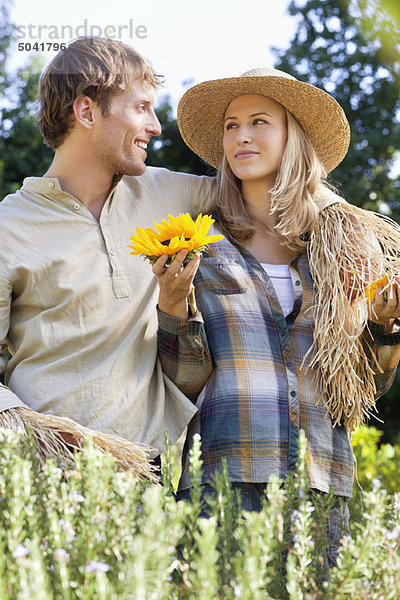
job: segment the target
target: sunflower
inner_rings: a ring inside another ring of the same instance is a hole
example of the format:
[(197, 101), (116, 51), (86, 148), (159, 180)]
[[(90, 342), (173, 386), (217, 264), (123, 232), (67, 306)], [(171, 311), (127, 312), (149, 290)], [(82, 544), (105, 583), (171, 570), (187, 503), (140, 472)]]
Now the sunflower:
[(385, 291), (389, 284), (388, 277), (385, 275), (378, 280), (369, 285), (365, 292), (365, 297), (367, 300), (368, 304), (372, 304), (375, 298), (376, 292), (379, 285), (384, 285), (383, 294), (385, 301), (387, 298), (387, 291)]
[(194, 222), (188, 213), (175, 217), (169, 215), (168, 220), (163, 220), (161, 224), (154, 223), (156, 230), (149, 227), (145, 229), (138, 227), (136, 229), (136, 234), (131, 236), (130, 240), (133, 244), (127, 246), (133, 249), (130, 254), (137, 255), (142, 255), (146, 258), (153, 264), (161, 255), (170, 255), (170, 263), (176, 254), (183, 249), (188, 252), (187, 258), (194, 258), (195, 253), (200, 253), (205, 249), (206, 245), (223, 239), (223, 235), (206, 236), (211, 225), (214, 221), (211, 216), (200, 214)]
[[(163, 220), (161, 224), (154, 223), (156, 230), (148, 226), (145, 230), (137, 226), (136, 234), (131, 236), (132, 245), (127, 246), (132, 249), (130, 254), (144, 256), (153, 265), (161, 255), (169, 255), (168, 264), (174, 260), (176, 254), (182, 249), (186, 250), (188, 259), (195, 258), (195, 254), (203, 251), (207, 244), (213, 243), (223, 239), (223, 235), (206, 236), (214, 220), (211, 216), (200, 214), (194, 222), (188, 213), (175, 217), (169, 215), (168, 220)], [(190, 308), (193, 315), (197, 312), (193, 285), (188, 298)]]

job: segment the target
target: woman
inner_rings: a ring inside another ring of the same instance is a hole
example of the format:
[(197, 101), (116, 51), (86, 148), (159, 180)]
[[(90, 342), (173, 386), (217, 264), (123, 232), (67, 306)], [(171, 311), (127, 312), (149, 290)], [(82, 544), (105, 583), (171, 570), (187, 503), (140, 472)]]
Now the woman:
[[(211, 493), (210, 483), (225, 456), (233, 486), (240, 488), (244, 509), (259, 510), (262, 492), (272, 474), (282, 478), (296, 463), (299, 430), (304, 429), (308, 443), (307, 467), (311, 487), (325, 493), (333, 486), (337, 495), (346, 498), (352, 496), (353, 462), (349, 432), (374, 410), (375, 399), (390, 387), (400, 355), (400, 336), (395, 319), (400, 316), (400, 296), (396, 278), (399, 268), (400, 230), (393, 222), (347, 204), (326, 186), (323, 178), (341, 162), (349, 145), (349, 128), (344, 112), (331, 96), (276, 69), (258, 69), (235, 78), (205, 82), (190, 89), (181, 100), (177, 116), (181, 132), (188, 146), (208, 163), (221, 169), (220, 192), (214, 207), (216, 233), (223, 233), (226, 238), (212, 246), (203, 256), (184, 265), (184, 250), (168, 268), (164, 256), (153, 266), (159, 282), (159, 351), (164, 370), (183, 392), (197, 402), (198, 411), (189, 426), (177, 498), (189, 495), (188, 451), (194, 433), (201, 433), (204, 494)], [(386, 274), (389, 286), (380, 285), (369, 307), (365, 294), (366, 287)], [(186, 299), (194, 277), (198, 313), (189, 315)]]

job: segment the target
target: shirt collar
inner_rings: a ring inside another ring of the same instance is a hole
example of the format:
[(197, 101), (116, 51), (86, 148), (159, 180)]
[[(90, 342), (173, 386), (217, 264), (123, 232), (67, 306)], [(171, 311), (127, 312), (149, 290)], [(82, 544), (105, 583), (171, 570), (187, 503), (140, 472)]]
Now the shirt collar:
[[(77, 200), (75, 197), (62, 189), (58, 178), (54, 177), (26, 177), (23, 182), (23, 186), (24, 190), (38, 194), (52, 200), (60, 201), (64, 203), (66, 199), (72, 199)], [(114, 193), (118, 184), (124, 175), (117, 173), (113, 177), (111, 189), (107, 197), (108, 200)]]

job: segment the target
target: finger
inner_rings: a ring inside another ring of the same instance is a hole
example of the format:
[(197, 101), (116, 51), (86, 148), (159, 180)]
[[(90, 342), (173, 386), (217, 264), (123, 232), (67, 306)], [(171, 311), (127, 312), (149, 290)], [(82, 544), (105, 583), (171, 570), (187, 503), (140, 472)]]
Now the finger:
[(183, 267), (185, 261), (188, 253), (188, 251), (184, 249), (181, 249), (177, 254), (174, 260), (174, 262), (181, 267)]
[(388, 290), (388, 298), (387, 302), (386, 309), (390, 316), (393, 317), (397, 316), (397, 314), (399, 307), (399, 289), (397, 285), (392, 285)]
[(194, 276), (195, 276), (200, 263), (200, 256), (197, 257), (189, 260), (185, 266), (183, 271), (181, 272), (179, 276), (184, 280), (193, 280)]
[(187, 251), (185, 250), (180, 250), (176, 255), (174, 259), (171, 263), (168, 268), (168, 276), (172, 278), (178, 276), (176, 275), (180, 274), (183, 269), (183, 264), (185, 259), (187, 255)]
[(379, 320), (382, 315), (384, 308), (384, 299), (381, 293), (383, 289), (382, 283), (377, 287), (374, 299), (370, 306), (370, 317), (373, 320)]
[(373, 305), (376, 310), (382, 310), (385, 304), (385, 300), (383, 292), (383, 285), (379, 284), (377, 288), (374, 300)]
[(158, 276), (164, 273), (166, 263), (169, 257), (168, 255), (161, 255), (154, 264), (152, 268), (154, 274)]
[(400, 310), (399, 290), (397, 286), (388, 286), (379, 285), (376, 294), (372, 309), (372, 320), (385, 321), (397, 317)]

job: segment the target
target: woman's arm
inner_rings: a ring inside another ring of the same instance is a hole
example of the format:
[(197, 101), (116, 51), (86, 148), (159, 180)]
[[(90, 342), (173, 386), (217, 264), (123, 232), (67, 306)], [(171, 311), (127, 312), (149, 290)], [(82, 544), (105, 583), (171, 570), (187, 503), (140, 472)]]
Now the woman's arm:
[(158, 333), (158, 352), (163, 371), (188, 398), (194, 402), (213, 370), (212, 362), (205, 333), (203, 319), (198, 311), (195, 316), (185, 319), (181, 319), (165, 314), (158, 309), (159, 328)]
[(400, 359), (400, 332), (394, 333), (385, 333), (385, 329), (383, 325), (378, 325), (373, 322), (369, 322), (368, 326), (364, 332), (364, 343), (365, 352), (369, 359), (372, 368), (374, 372), (374, 379), (376, 388), (375, 399), (377, 399), (389, 390), (392, 384), (396, 374), (396, 370)]
[(163, 371), (185, 395), (194, 401), (212, 372), (213, 368), (202, 317), (198, 311), (195, 315), (189, 314), (187, 299), (193, 284), (193, 280), (199, 264), (200, 255), (183, 266), (187, 251), (180, 251), (173, 262), (167, 267), (165, 263), (169, 257), (163, 256), (153, 265), (153, 271), (157, 277), (160, 287), (158, 309), (158, 352)]
[(161, 311), (169, 315), (184, 319), (188, 317), (188, 309), (187, 298), (193, 285), (193, 281), (199, 265), (200, 259), (200, 255), (196, 254), (196, 258), (188, 261), (184, 267), (184, 262), (187, 255), (187, 250), (181, 250), (175, 257), (174, 261), (167, 265), (169, 256), (165, 255), (161, 256), (153, 266), (153, 272), (157, 277), (159, 285), (159, 297), (158, 306)]
[(374, 300), (371, 305), (369, 313), (369, 323), (364, 335), (378, 362), (380, 368), (375, 370), (376, 398), (380, 397), (391, 387), (396, 373), (396, 369), (400, 359), (400, 329), (397, 323), (400, 315), (400, 288), (396, 285), (391, 285), (383, 295), (383, 285), (379, 285)]

